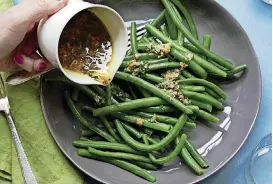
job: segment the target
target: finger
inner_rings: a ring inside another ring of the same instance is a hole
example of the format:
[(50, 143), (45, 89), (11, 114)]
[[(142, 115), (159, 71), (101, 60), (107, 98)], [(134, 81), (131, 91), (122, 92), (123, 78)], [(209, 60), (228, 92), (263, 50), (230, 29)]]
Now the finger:
[(55, 13), (65, 6), (67, 4), (68, 0), (24, 0), (23, 2), (12, 8), (7, 12), (9, 15), (9, 20), (11, 25), (9, 29), (13, 31), (14, 32), (27, 31), (31, 25), (32, 24), (38, 21), (47, 16)]
[(43, 58), (39, 57), (39, 55), (35, 53), (36, 54), (33, 54), (29, 57), (25, 55), (16, 55), (14, 58), (15, 63), (20, 67), (25, 70), (29, 72), (42, 72), (52, 67), (50, 63), (49, 63)]

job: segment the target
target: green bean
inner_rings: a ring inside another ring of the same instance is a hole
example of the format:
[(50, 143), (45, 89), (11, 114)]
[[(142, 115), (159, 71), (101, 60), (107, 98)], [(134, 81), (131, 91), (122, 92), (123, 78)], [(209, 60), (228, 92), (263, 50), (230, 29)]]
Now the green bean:
[(181, 70), (183, 71), (180, 73), (182, 73), (184, 77), (189, 78), (196, 78), (194, 75), (189, 72), (185, 70)]
[(210, 113), (212, 110), (212, 106), (210, 104), (204, 103), (204, 102), (192, 99), (190, 99), (192, 105), (194, 105), (198, 106), (198, 107), (209, 111)]
[(89, 141), (89, 139), (85, 137), (80, 137), (80, 141), (86, 141), (84, 142)]
[[(172, 152), (168, 155), (164, 157), (158, 158), (159, 159), (155, 158), (155, 156), (151, 153), (149, 153), (149, 157), (151, 161), (157, 164), (162, 165), (173, 160), (181, 151), (184, 145), (185, 141), (187, 138), (188, 137), (184, 134), (182, 134), (180, 140), (178, 144)], [(146, 137), (144, 135), (143, 137), (143, 141), (146, 143), (144, 144), (148, 144), (148, 141)]]
[(164, 62), (166, 63), (162, 63), (150, 65), (148, 67), (148, 71), (152, 71), (162, 69), (167, 69), (176, 68), (180, 68), (181, 66), (182, 65), (178, 62)]
[(79, 89), (78, 88), (74, 88), (72, 92), (72, 97), (73, 101), (77, 101), (76, 102), (78, 101), (79, 93)]
[(48, 82), (59, 82), (67, 84), (73, 86), (77, 88), (83, 93), (92, 99), (94, 99), (96, 103), (100, 104), (104, 104), (105, 103), (104, 99), (92, 90), (86, 86), (84, 85), (77, 84), (71, 81), (64, 77), (57, 77), (53, 78), (46, 78), (45, 80)]
[(184, 86), (180, 86), (180, 88), (185, 90), (197, 92), (204, 92), (205, 90), (206, 89), (202, 86), (198, 86), (186, 85), (182, 85)]
[(152, 22), (151, 25), (152, 25), (156, 27), (160, 27), (162, 23), (163, 21), (164, 23), (165, 17), (165, 12), (167, 11), (163, 10)]
[(150, 37), (148, 37), (148, 39), (150, 42), (151, 43), (157, 43), (154, 38)]
[(188, 140), (185, 141), (185, 146), (188, 151), (198, 164), (203, 168), (208, 168), (209, 166), (208, 164), (202, 157), (198, 152), (192, 143)]
[[(200, 65), (195, 62), (190, 61), (185, 63), (187, 63), (188, 64), (188, 68), (192, 71), (197, 75), (200, 77), (205, 79), (207, 77), (207, 73)], [(183, 54), (179, 51), (175, 49), (172, 49), (171, 51), (171, 55), (178, 59), (178, 60), (183, 61), (183, 60), (185, 61)]]
[(155, 132), (153, 130), (146, 128), (143, 129), (143, 130), (145, 134), (149, 135), (147, 136), (153, 136), (151, 135)]
[(193, 129), (197, 128), (196, 127), (196, 123), (192, 122), (188, 122), (188, 120), (185, 124), (185, 127)]
[(108, 158), (96, 156), (92, 154), (90, 154), (87, 150), (83, 149), (78, 149), (77, 153), (78, 153), (79, 156), (88, 157), (88, 158), (97, 159), (102, 161), (107, 162), (114, 165), (126, 170), (149, 181), (151, 182), (155, 182), (156, 180), (154, 176), (153, 176), (145, 170), (141, 168), (140, 167), (125, 161), (117, 159)]
[(154, 171), (158, 170), (158, 166), (157, 166), (153, 164), (141, 162), (135, 161), (130, 161), (131, 163), (136, 165), (144, 169), (151, 170), (156, 170)]
[(193, 45), (189, 43), (184, 43), (184, 45), (183, 46), (187, 49), (196, 54), (201, 54), (201, 51), (198, 49)]
[(161, 56), (158, 55), (153, 53), (139, 53), (137, 54), (128, 56), (124, 58), (124, 61), (130, 61), (135, 59), (138, 60), (146, 60), (155, 59), (159, 59)]
[[(141, 62), (145, 64), (155, 64), (168, 62), (168, 58), (164, 58), (160, 59), (146, 60), (142, 60)], [(132, 61), (124, 61), (121, 66), (122, 67), (128, 67)], [(144, 44), (140, 43), (142, 44), (138, 44), (138, 47), (145, 50), (147, 45), (148, 44)]]
[(103, 123), (105, 127), (110, 134), (111, 135), (114, 137), (117, 142), (122, 142), (121, 138), (119, 137), (117, 133), (116, 133), (108, 120), (103, 116), (99, 116), (100, 119)]
[(247, 68), (247, 65), (245, 64), (241, 65), (240, 65), (236, 67), (232, 70), (227, 72), (229, 77), (235, 74), (239, 73)]
[(111, 86), (109, 85), (108, 84), (105, 88), (106, 92), (106, 103), (107, 105), (111, 105), (111, 96), (112, 98)]
[(179, 112), (179, 110), (175, 108), (174, 107), (161, 105), (162, 106), (157, 106), (153, 107), (143, 108), (137, 109), (138, 111), (150, 113), (166, 113), (175, 112)]
[(219, 76), (222, 77), (227, 77), (227, 73), (214, 65), (207, 61), (203, 58), (197, 55), (195, 55), (193, 60), (209, 72), (214, 73), (214, 74)]
[[(171, 117), (162, 115), (152, 114), (147, 113), (143, 112), (129, 111), (128, 113), (132, 115), (141, 117), (153, 119), (160, 122), (172, 125), (175, 125), (178, 121), (178, 119), (176, 118)], [(192, 124), (191, 123), (188, 127), (188, 123), (186, 121), (185, 126), (186, 127), (192, 128)]]
[(140, 92), (143, 96), (145, 98), (147, 98), (152, 97), (151, 93), (147, 92), (148, 91), (140, 87), (137, 87)]
[(140, 126), (141, 126), (149, 128), (160, 131), (167, 132), (167, 133), (171, 130), (172, 126), (170, 125), (165, 124), (161, 123), (153, 123), (145, 119), (129, 115), (120, 112), (116, 112), (111, 114), (114, 117), (127, 122), (130, 123)]
[(176, 40), (178, 35), (177, 29), (175, 24), (173, 22), (171, 18), (168, 13), (165, 13), (165, 19), (166, 17), (168, 31), (171, 39)]
[(156, 75), (145, 73), (147, 74), (145, 74), (141, 77), (144, 77), (146, 79), (156, 83), (160, 83), (164, 81), (164, 79)]
[(199, 175), (199, 176), (204, 174), (204, 171), (203, 170), (198, 164), (192, 157), (186, 148), (184, 147), (181, 152), (180, 156), (182, 159), (189, 167), (190, 168), (198, 175)]
[(167, 104), (167, 102), (157, 97), (147, 97), (149, 98), (144, 98), (133, 100), (131, 100), (127, 102), (123, 102), (118, 104), (114, 104), (109, 106), (105, 106), (94, 110), (93, 113), (94, 116), (100, 116), (109, 114), (115, 112), (121, 112), (139, 108), (144, 107), (148, 107), (158, 105), (163, 105)]
[(207, 87), (205, 87), (206, 90), (205, 91), (206, 93), (216, 99), (221, 99), (221, 97), (211, 89)]
[[(126, 101), (126, 99), (131, 99), (132, 97), (126, 92), (117, 85), (113, 84), (111, 84), (111, 90), (113, 95), (121, 101)], [(112, 99), (111, 101), (113, 101)]]
[(135, 154), (144, 155), (144, 153), (140, 152), (135, 150), (129, 146), (125, 144), (118, 143), (114, 143), (103, 141), (93, 141), (89, 140), (85, 141), (77, 140), (78, 141), (73, 141), (73, 145), (76, 147), (81, 148), (86, 148), (90, 147), (102, 150), (107, 150), (118, 151)]
[[(142, 138), (142, 134), (136, 129), (130, 125), (122, 122), (122, 124), (124, 128), (127, 132), (133, 136), (138, 139)], [(120, 121), (118, 120), (116, 119), (116, 121)]]
[(144, 80), (132, 75), (122, 72), (120, 72), (118, 71), (115, 76), (116, 77), (125, 81), (130, 82), (138, 86), (142, 87), (148, 91), (149, 91), (159, 97), (168, 102), (182, 111), (188, 114), (192, 114), (192, 111), (189, 109), (182, 103), (178, 100), (172, 97), (165, 92), (161, 90), (152, 84)]
[(143, 37), (143, 39), (146, 43), (150, 43), (149, 39), (147, 37)]
[(88, 147), (88, 152), (97, 156), (101, 156), (104, 157), (120, 159), (129, 160), (133, 160), (142, 162), (147, 163), (153, 163), (149, 158), (144, 156), (130, 153), (118, 152), (103, 151), (95, 149), (96, 148)]
[(138, 53), (137, 47), (137, 43), (136, 28), (136, 22), (132, 22), (131, 25), (131, 32), (130, 37), (131, 45), (132, 53), (133, 55)]
[(210, 49), (211, 45), (211, 35), (204, 35), (203, 38), (203, 42), (202, 43), (205, 48)]
[(127, 87), (128, 85), (129, 92), (132, 97), (133, 100), (134, 98), (134, 100), (138, 98), (134, 90), (133, 89), (132, 85), (131, 84), (127, 82)]
[(190, 108), (193, 107), (198, 107), (196, 106), (188, 106), (188, 108), (192, 109), (195, 115), (200, 117), (207, 121), (215, 123), (219, 122), (219, 119), (211, 114), (205, 111), (195, 108)]
[(183, 127), (186, 121), (187, 117), (187, 116), (184, 112), (183, 115), (181, 115), (178, 122), (177, 123), (169, 133), (166, 137), (165, 137), (159, 142), (155, 144), (149, 145), (144, 144), (134, 140), (125, 130), (120, 123), (116, 123), (116, 125), (117, 129), (121, 136), (127, 144), (136, 149), (141, 151), (148, 152), (159, 150), (164, 147), (171, 143), (176, 137), (179, 133)]
[(68, 106), (71, 111), (75, 117), (79, 120), (81, 124), (93, 131), (110, 142), (116, 142), (115, 138), (111, 136), (111, 135), (97, 127), (94, 123), (89, 122), (81, 116), (79, 112), (76, 108), (74, 104), (68, 91), (66, 91), (65, 94), (65, 98), (68, 104)]
[(217, 100), (211, 97), (201, 93), (194, 92), (183, 90), (181, 90), (182, 94), (191, 99), (199, 100), (212, 105), (212, 106), (217, 108), (221, 110), (225, 109), (224, 108), (223, 104)]
[(160, 28), (161, 32), (166, 36), (169, 36), (169, 32), (168, 32), (166, 24), (163, 24)]
[(100, 87), (97, 85), (92, 85), (91, 87), (95, 92), (101, 96), (105, 97), (104, 96), (106, 95), (104, 90)]
[(184, 42), (184, 40), (183, 33), (179, 31), (178, 33), (178, 37), (177, 42), (179, 45), (183, 46)]
[(131, 48), (127, 51), (126, 56), (132, 55), (132, 48)]
[(211, 60), (208, 60), (209, 62), (217, 67), (222, 70), (228, 72), (228, 69), (217, 63)]
[[(185, 6), (180, 2), (182, 1), (176, 0), (171, 0), (172, 3), (176, 6), (177, 6), (180, 11), (181, 11), (185, 18), (189, 26), (191, 34), (192, 34), (194, 38), (198, 39), (198, 36), (196, 27), (192, 18), (189, 12)], [(177, 9), (173, 7), (172, 6), (172, 10), (176, 9), (177, 12)]]
[(178, 81), (181, 84), (187, 84), (185, 85), (192, 84), (200, 84), (210, 88), (211, 89), (215, 92), (221, 97), (224, 99), (228, 98), (227, 97), (226, 93), (223, 90), (213, 83), (210, 82), (202, 79), (196, 79), (198, 78), (192, 79), (194, 78), (188, 78), (190, 79), (186, 79)]
[(168, 1), (169, 0), (161, 0), (164, 5), (166, 9), (166, 11), (170, 16), (176, 25), (177, 27), (189, 41), (201, 51), (208, 57), (221, 65), (229, 69), (233, 69), (234, 67), (231, 62), (221, 57), (207, 49), (194, 37), (192, 35), (182, 23), (181, 24), (172, 10), (172, 8)]
[(84, 137), (88, 137), (96, 135), (96, 133), (92, 131), (88, 130), (82, 130), (81, 132), (81, 136)]

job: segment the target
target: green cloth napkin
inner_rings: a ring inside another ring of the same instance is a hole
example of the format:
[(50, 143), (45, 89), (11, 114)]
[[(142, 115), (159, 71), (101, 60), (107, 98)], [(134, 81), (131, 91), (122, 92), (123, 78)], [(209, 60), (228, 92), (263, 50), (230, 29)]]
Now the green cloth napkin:
[[(40, 94), (40, 84), (38, 78), (17, 86), (7, 86), (8, 95), (12, 113), (19, 135), (33, 171), (39, 184), (82, 184), (83, 180), (80, 173), (66, 158), (60, 150), (53, 139), (47, 127), (41, 110), (39, 94)], [(1, 112), (0, 117), (0, 184), (23, 184), (23, 180), (17, 155), (5, 116)], [(0, 13), (13, 4), (11, 0), (0, 0)]]

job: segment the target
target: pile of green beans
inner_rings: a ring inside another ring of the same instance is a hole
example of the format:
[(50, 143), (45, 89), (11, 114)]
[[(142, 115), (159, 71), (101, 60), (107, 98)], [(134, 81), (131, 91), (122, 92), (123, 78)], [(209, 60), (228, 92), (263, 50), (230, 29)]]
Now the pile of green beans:
[[(146, 25), (146, 32), (141, 39), (137, 39), (137, 25), (133, 21), (130, 34), (131, 47), (114, 78), (112, 83), (107, 86), (87, 86), (76, 84), (63, 77), (44, 79), (49, 82), (60, 82), (69, 86), (65, 92), (65, 98), (69, 109), (84, 127), (78, 140), (74, 140), (73, 144), (78, 150), (78, 155), (89, 158), (109, 163), (126, 170), (151, 182), (155, 182), (156, 178), (146, 170), (158, 170), (177, 156), (197, 175), (202, 175), (209, 166), (199, 153), (185, 133), (197, 127), (199, 122), (205, 121), (218, 124), (219, 119), (210, 112), (224, 109), (223, 101), (228, 98), (227, 94), (215, 83), (210, 80), (212, 78), (216, 79), (220, 78), (230, 80), (246, 69), (246, 65), (235, 66), (228, 60), (214, 53), (210, 49), (213, 42), (213, 35), (203, 35), (200, 43), (196, 27), (190, 13), (180, 0), (161, 0), (165, 8), (152, 23)], [(99, 124), (86, 119), (82, 113), (98, 119)]]

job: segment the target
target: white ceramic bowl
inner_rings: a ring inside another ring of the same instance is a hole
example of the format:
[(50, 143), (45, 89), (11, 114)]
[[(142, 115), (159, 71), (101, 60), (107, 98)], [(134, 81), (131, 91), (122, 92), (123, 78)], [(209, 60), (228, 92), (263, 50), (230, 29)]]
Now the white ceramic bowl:
[(108, 30), (109, 33), (112, 40), (113, 49), (112, 58), (109, 67), (108, 73), (110, 78), (112, 79), (117, 71), (125, 56), (127, 47), (128, 39), (127, 32), (124, 21), (118, 13), (112, 9), (106, 6), (97, 4), (93, 4), (79, 0), (70, 0), (68, 4), (62, 9), (55, 14), (46, 19), (40, 21), (37, 33), (38, 35), (38, 42), (42, 53), (48, 60), (51, 63), (62, 71), (66, 77), (75, 82), (81, 84), (94, 84), (103, 85), (91, 77), (90, 76), (62, 69), (58, 54), (58, 48), (60, 36), (65, 26), (71, 18), (84, 9), (88, 9), (92, 11), (104, 24)]

